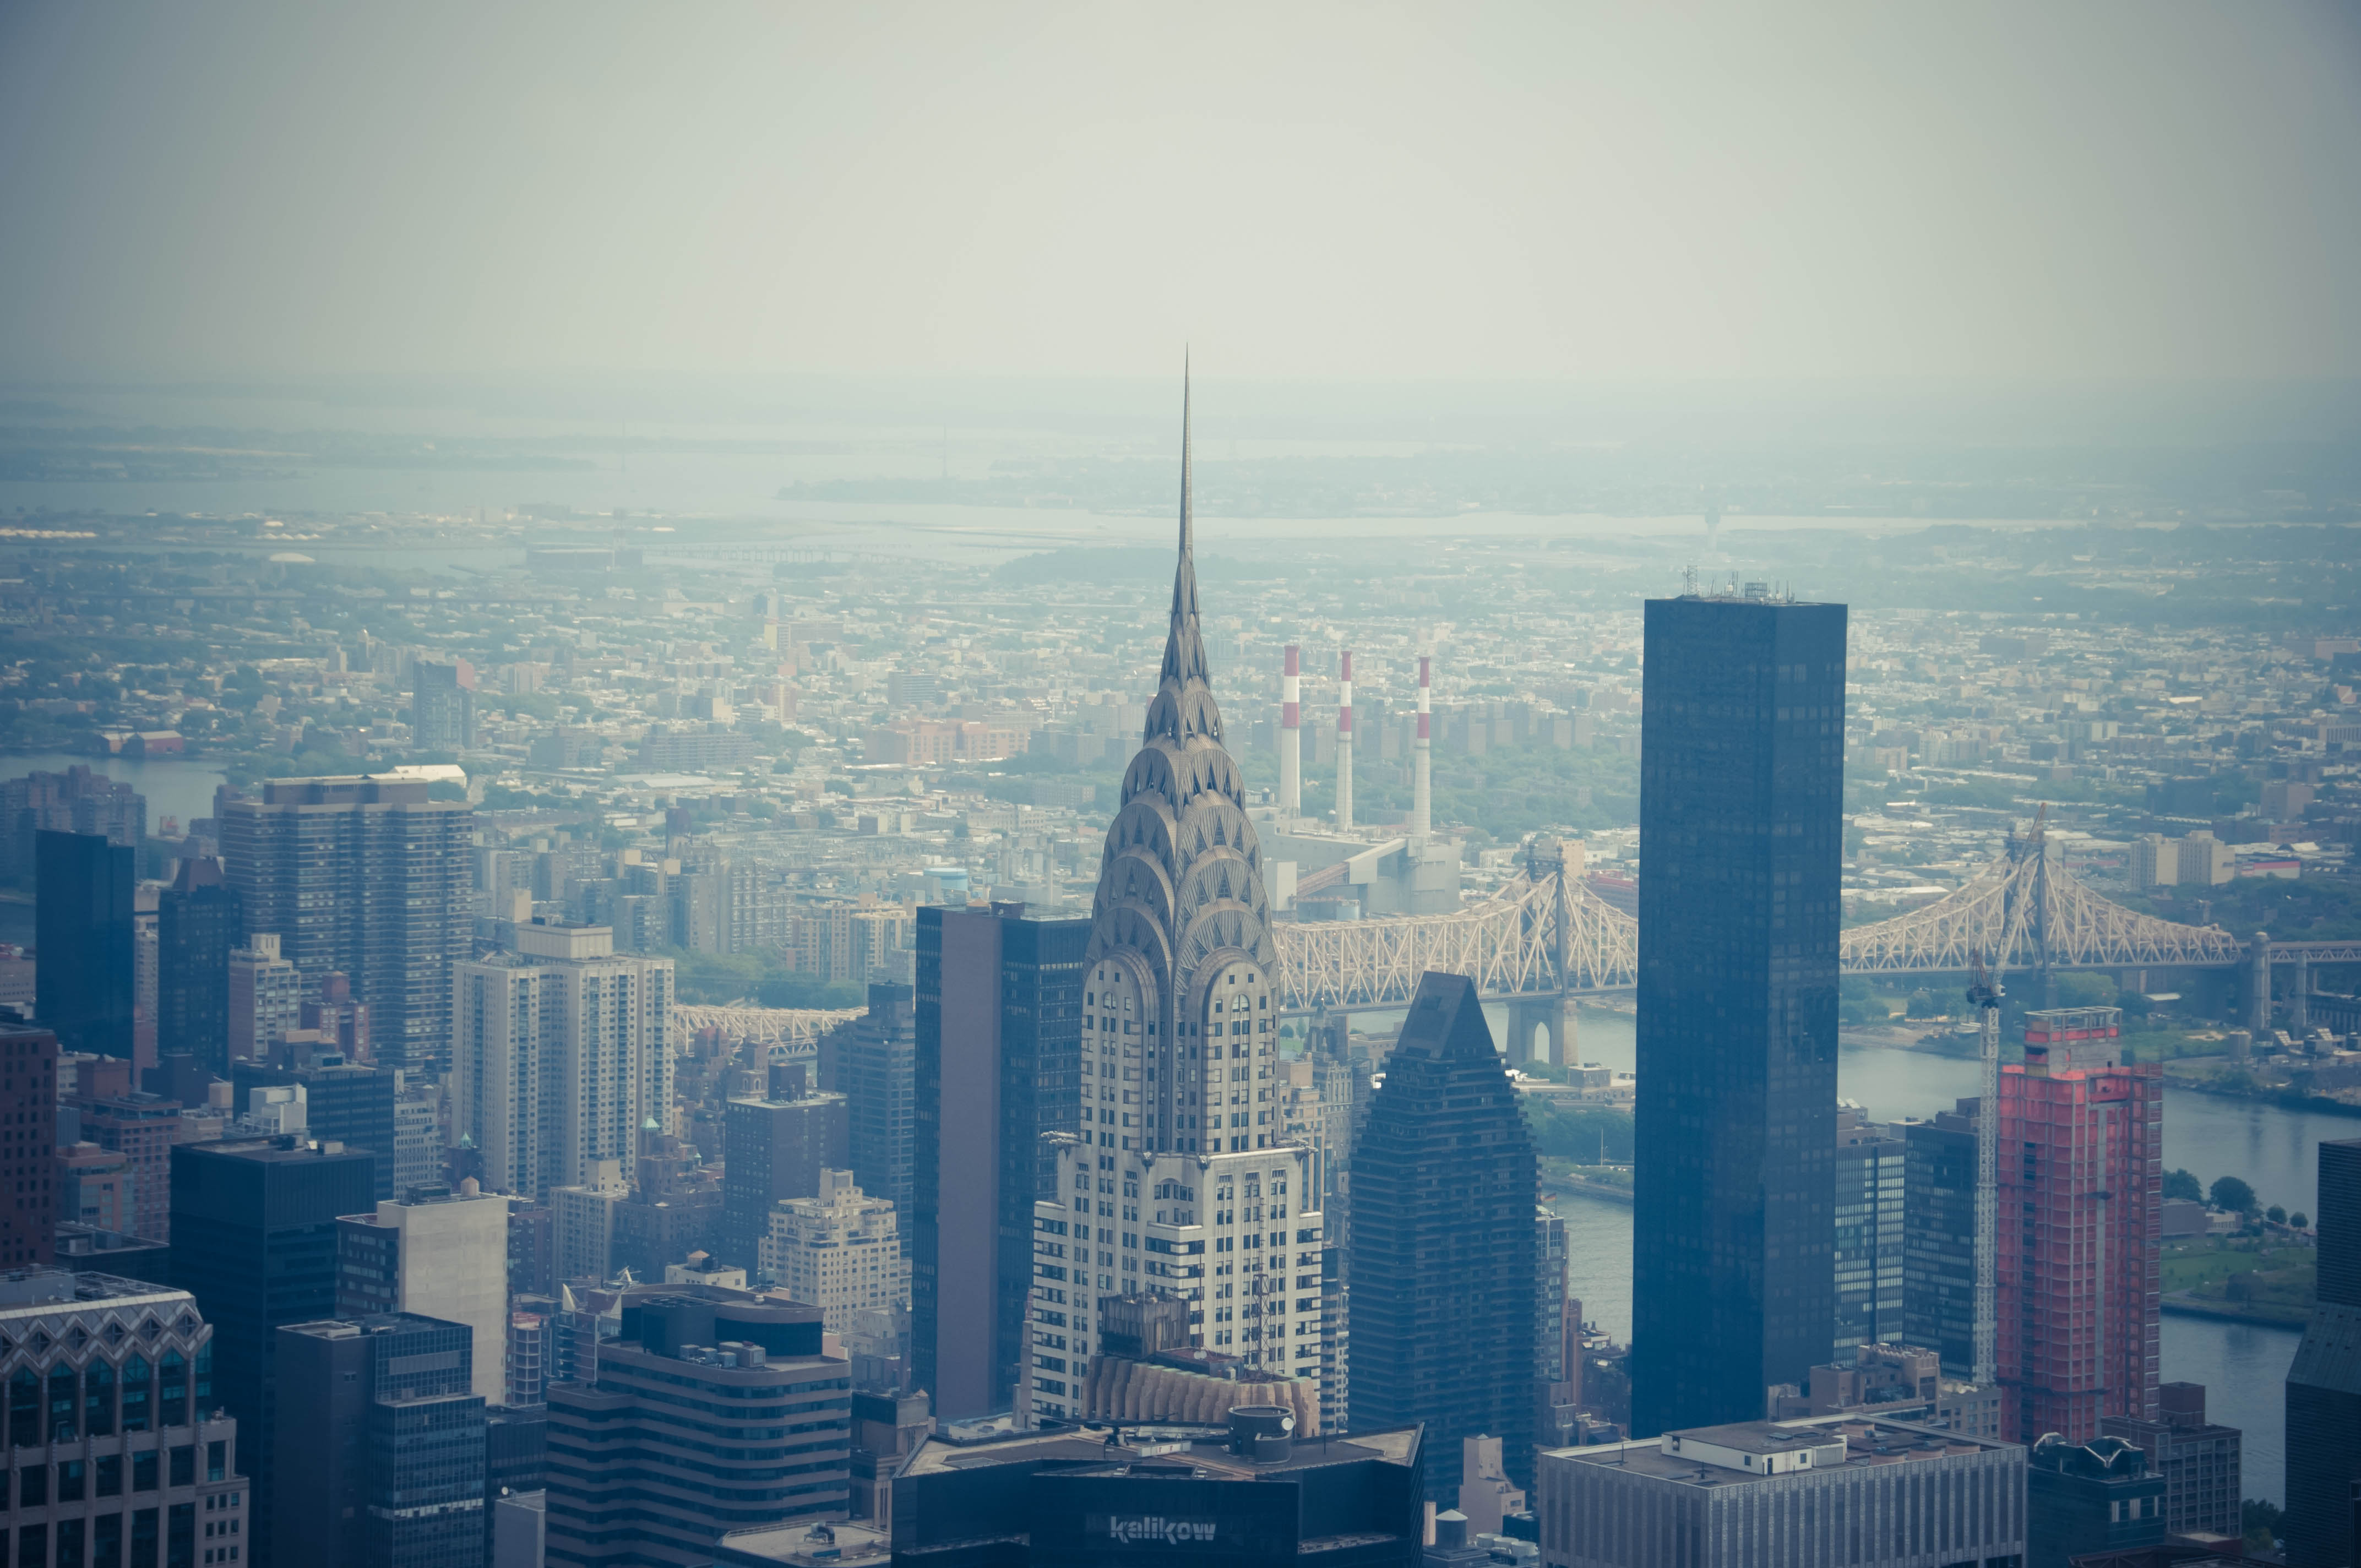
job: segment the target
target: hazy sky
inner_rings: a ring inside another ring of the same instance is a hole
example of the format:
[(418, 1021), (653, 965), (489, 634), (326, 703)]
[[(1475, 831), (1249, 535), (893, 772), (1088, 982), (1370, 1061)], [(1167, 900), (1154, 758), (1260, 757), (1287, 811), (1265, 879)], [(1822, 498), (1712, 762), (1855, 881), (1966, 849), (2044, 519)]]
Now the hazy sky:
[(0, 5), (0, 374), (15, 378), (561, 369), (1161, 374), (1185, 338), (1230, 377), (2309, 377), (2361, 371), (2361, 7), (2265, 4), (1616, 5)]

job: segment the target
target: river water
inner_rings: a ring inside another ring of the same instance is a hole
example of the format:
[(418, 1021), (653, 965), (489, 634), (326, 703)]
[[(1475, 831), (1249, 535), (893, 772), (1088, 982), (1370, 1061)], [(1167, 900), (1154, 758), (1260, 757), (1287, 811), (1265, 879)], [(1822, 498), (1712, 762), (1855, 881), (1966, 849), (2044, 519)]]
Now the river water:
[(200, 758), (131, 759), (115, 756), (51, 752), (0, 755), (0, 779), (16, 779), (34, 772), (63, 772), (71, 765), (84, 765), (113, 781), (130, 784), (147, 798), (148, 833), (155, 833), (162, 817), (175, 817), (184, 829), (191, 820), (213, 816), (214, 790), (226, 782), (225, 773)]
[[(2162, 1321), (2163, 1378), (2205, 1385), (2210, 1419), (2244, 1431), (2244, 1496), (2283, 1501), (2283, 1380), (2301, 1335), (2295, 1331), (2167, 1314)], [(2248, 1180), (2263, 1201), (2309, 1211), (2314, 1207), (2316, 1146), (2322, 1140), (2361, 1136), (2361, 1119), (2319, 1115), (2170, 1089), (2165, 1106), (2166, 1168), (2188, 1168), (2208, 1185), (2216, 1175), (2236, 1175)], [(1880, 1120), (1933, 1113), (1978, 1092), (1976, 1062), (1848, 1043), (1840, 1050), (1839, 1091)], [(1611, 1201), (1567, 1194), (1555, 1201), (1569, 1231), (1570, 1290), (1582, 1300), (1585, 1317), (1623, 1342), (1630, 1338), (1632, 1210)], [(1577, 1040), (1581, 1058), (1630, 1070), (1635, 1058), (1631, 1015), (1586, 1009), (1578, 1015)]]

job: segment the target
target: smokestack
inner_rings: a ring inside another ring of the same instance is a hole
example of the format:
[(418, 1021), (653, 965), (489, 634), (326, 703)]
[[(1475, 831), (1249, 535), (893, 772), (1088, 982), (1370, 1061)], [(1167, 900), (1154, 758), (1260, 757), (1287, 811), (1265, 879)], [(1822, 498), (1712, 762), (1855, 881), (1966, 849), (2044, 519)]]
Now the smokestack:
[(1430, 708), (1431, 657), (1420, 656), (1414, 758), (1414, 794), (1411, 828), (1413, 842), (1423, 842), (1431, 832), (1431, 713)]
[(1353, 762), (1352, 653), (1348, 648), (1342, 652), (1339, 696), (1337, 749), (1338, 776), (1335, 799), (1335, 822), (1338, 829), (1350, 829), (1353, 825)]
[(1279, 805), (1283, 816), (1291, 818), (1301, 815), (1301, 690), (1300, 645), (1290, 644), (1285, 647), (1282, 683), (1282, 714), (1279, 755), (1280, 774)]

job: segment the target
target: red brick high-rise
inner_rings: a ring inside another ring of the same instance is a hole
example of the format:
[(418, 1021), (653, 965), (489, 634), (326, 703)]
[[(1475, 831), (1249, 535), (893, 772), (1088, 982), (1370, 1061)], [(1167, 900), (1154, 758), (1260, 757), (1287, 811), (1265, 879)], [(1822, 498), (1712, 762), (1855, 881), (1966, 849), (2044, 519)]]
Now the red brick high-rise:
[(2037, 1011), (2027, 1015), (2026, 1063), (2003, 1069), (2000, 1083), (1997, 1343), (2000, 1377), (2014, 1416), (2003, 1433), (2029, 1442), (2052, 1431), (2077, 1444), (2096, 1438), (2103, 1415), (2156, 1420), (2159, 1373), (2162, 1082), (2157, 1064), (2130, 1064), (2122, 1050), (2117, 1008)]
[(0, 1029), (0, 1270), (52, 1263), (57, 1213), (57, 1072), (60, 1047), (55, 1034), (46, 1029), (15, 1027)]

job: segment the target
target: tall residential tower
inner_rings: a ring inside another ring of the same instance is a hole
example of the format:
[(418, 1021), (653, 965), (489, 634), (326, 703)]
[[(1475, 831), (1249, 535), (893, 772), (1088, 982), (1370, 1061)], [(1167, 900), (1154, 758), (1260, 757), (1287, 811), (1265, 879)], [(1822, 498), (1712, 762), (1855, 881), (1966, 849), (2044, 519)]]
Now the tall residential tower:
[(355, 996), (370, 1009), (373, 1053), (378, 1064), (432, 1076), (451, 1067), (452, 965), (470, 953), (473, 927), (472, 808), (461, 802), (434, 801), (422, 780), (344, 776), (268, 781), (262, 800), (225, 803), (220, 828), (228, 883), (240, 897), (246, 934), (277, 933), (283, 955), (301, 971), (305, 995), (315, 994), (331, 971), (348, 975)]

